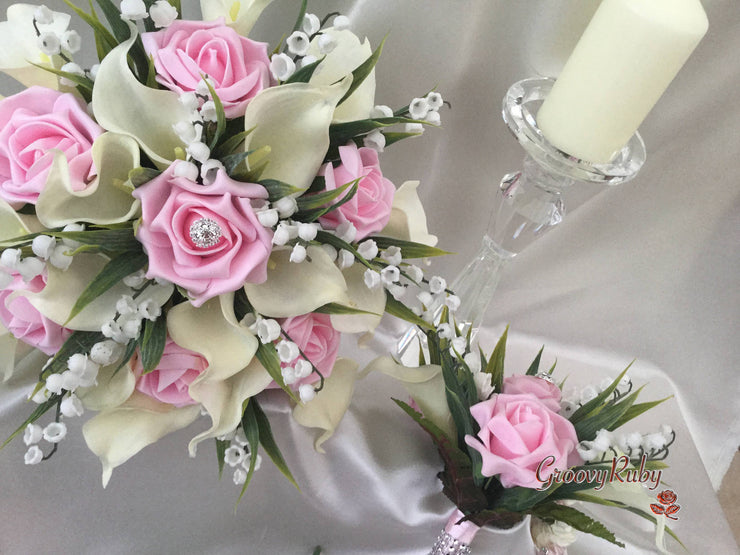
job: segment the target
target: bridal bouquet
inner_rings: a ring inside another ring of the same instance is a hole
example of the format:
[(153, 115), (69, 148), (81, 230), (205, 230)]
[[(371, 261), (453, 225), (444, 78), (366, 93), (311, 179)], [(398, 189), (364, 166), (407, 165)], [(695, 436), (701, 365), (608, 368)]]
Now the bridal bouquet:
[(48, 357), (37, 364), (38, 383), (28, 396), (37, 406), (8, 441), (22, 434), (29, 466), (50, 458), (67, 432), (66, 421), (88, 410), (97, 412), (82, 428), (88, 447), (102, 461), (104, 485), (114, 469), (148, 445), (206, 415), (211, 426), (188, 444), (192, 457), (201, 441), (215, 440), (220, 465), (234, 468), (234, 481), (245, 489), (260, 461), (260, 447), (292, 481), (257, 395), (269, 388), (281, 388), (295, 406), (293, 416), (302, 425), (324, 429), (316, 448), (330, 435), (350, 402), (358, 364), (338, 356), (340, 333), (370, 333), (385, 312), (417, 322), (422, 320), (400, 301), (408, 286), (422, 284), (422, 271), (406, 260), (443, 254), (428, 231), (414, 181), (396, 187), (381, 172), (378, 154), (396, 141), (421, 134), (426, 125), (438, 126), (442, 97), (433, 91), (396, 110), (375, 103), (375, 67), (383, 45), (374, 50), (350, 30), (348, 18), (333, 12), (321, 20), (302, 3), (295, 26), (273, 50), (247, 35), (268, 1), (201, 0), (203, 21), (182, 21), (180, 0), (98, 0), (86, 11), (67, 0), (67, 6), (91, 27), (99, 63), (85, 69), (73, 60), (83, 43), (66, 14), (27, 4), (11, 5), (0, 33), (0, 68), (28, 87), (0, 101), (0, 274), (1, 370), (6, 381), (27, 345)]
[(577, 508), (580, 501), (626, 509), (657, 524), (656, 544), (662, 547), (664, 531), (678, 539), (664, 523), (680, 506), (669, 503), (670, 510), (662, 506), (670, 490), (660, 491), (662, 468), (676, 433), (665, 424), (655, 433), (621, 432), (622, 425), (666, 400), (637, 403), (640, 389), (634, 390), (626, 368), (616, 379), (564, 395), (562, 383), (556, 384), (553, 377), (554, 366), (543, 372), (540, 368), (541, 350), (524, 374), (504, 377), (505, 331), (489, 358), (472, 350), (469, 333), (463, 336), (445, 307), (436, 331), (426, 331), (427, 346), (422, 353), (419, 368), (404, 367), (389, 357), (377, 358), (370, 366), (404, 381), (413, 402), (394, 401), (431, 436), (445, 465), (439, 475), (445, 495), (457, 506), (431, 553), (470, 553), (469, 545), (481, 527), (511, 528), (531, 514), (531, 534), (539, 553), (563, 555), (568, 544), (576, 540), (576, 531), (592, 534), (623, 547), (608, 528)]

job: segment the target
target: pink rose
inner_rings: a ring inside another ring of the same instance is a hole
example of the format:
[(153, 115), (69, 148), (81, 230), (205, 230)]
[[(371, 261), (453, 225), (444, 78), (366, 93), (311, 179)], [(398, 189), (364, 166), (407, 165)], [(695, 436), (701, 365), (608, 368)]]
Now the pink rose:
[[(551, 411), (537, 398), (529, 394), (497, 394), (489, 400), (471, 406), (471, 413), (480, 427), (477, 438), (469, 435), (465, 437), (466, 443), (481, 453), (483, 461), (482, 472), (484, 476), (497, 476), (504, 488), (516, 486), (538, 488), (542, 486), (540, 478), (546, 480), (556, 468), (563, 470), (581, 461), (574, 449), (578, 443), (576, 432), (570, 421)], [(537, 476), (538, 468), (546, 457), (555, 457), (552, 465), (543, 467)]]
[(168, 337), (162, 357), (156, 369), (149, 373), (143, 375), (143, 368), (138, 353), (132, 358), (131, 367), (137, 379), (135, 388), (142, 393), (164, 403), (180, 407), (196, 404), (189, 394), (189, 386), (207, 367), (207, 361), (199, 354), (184, 348), (175, 343), (172, 339)]
[(199, 185), (183, 177), (173, 177), (175, 162), (162, 174), (134, 191), (133, 196), (140, 199), (142, 204), (142, 219), (136, 235), (149, 256), (147, 278), (162, 278), (188, 289), (194, 306), (200, 306), (207, 300), (223, 293), (235, 291), (247, 283), (263, 283), (267, 277), (267, 262), (272, 248), (272, 231), (261, 225), (251, 205), (252, 199), (267, 199), (267, 191), (259, 185), (234, 181), (221, 169), (210, 186)]
[(358, 184), (358, 190), (353, 199), (318, 219), (324, 227), (332, 229), (346, 221), (352, 222), (357, 231), (356, 240), (360, 240), (383, 229), (389, 221), (395, 188), (392, 182), (383, 177), (379, 165), (377, 152), (369, 148), (358, 148), (353, 142), (339, 149), (341, 164), (334, 169), (331, 163), (326, 164), (321, 173), (325, 179), (327, 191), (335, 189), (362, 177)]
[(142, 39), (146, 52), (153, 57), (158, 82), (167, 88), (181, 94), (195, 90), (203, 75), (207, 75), (213, 82), (216, 93), (223, 104), (226, 116), (231, 119), (244, 115), (247, 103), (262, 90), (270, 86), (270, 75), (266, 44), (246, 39), (220, 20), (209, 22), (178, 20), (162, 31), (143, 33)]
[(538, 398), (546, 407), (554, 412), (559, 413), (560, 409), (561, 391), (559, 387), (546, 379), (533, 376), (521, 375), (504, 378), (502, 392), (505, 394), (531, 394)]
[[(340, 333), (332, 327), (329, 315), (317, 313), (310, 313), (281, 320), (281, 327), (290, 339), (295, 342), (306, 357), (322, 374), (326, 379), (331, 373), (337, 356), (340, 339)], [(319, 379), (318, 375), (314, 373), (308, 377), (301, 380), (295, 384), (296, 387), (305, 383), (313, 383)]]
[(56, 353), (72, 332), (43, 316), (25, 296), (11, 296), (14, 291), (24, 291), (39, 292), (46, 286), (45, 276), (41, 275), (37, 276), (28, 283), (24, 283), (19, 273), (13, 272), (13, 281), (10, 285), (0, 292), (0, 321), (15, 338), (36, 348), (48, 355), (52, 355)]
[(45, 186), (54, 155), (50, 150), (57, 149), (64, 153), (68, 162), (72, 188), (76, 190), (83, 190), (94, 173), (91, 151), (93, 141), (104, 131), (91, 118), (77, 99), (71, 94), (65, 94), (42, 87), (32, 87), (0, 101), (0, 196), (17, 209), (25, 203), (35, 204), (39, 195)]

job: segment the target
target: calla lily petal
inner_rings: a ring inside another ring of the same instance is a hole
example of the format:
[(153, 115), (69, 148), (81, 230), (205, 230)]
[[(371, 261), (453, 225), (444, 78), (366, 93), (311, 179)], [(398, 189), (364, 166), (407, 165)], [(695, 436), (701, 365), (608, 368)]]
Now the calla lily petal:
[(121, 368), (117, 370), (119, 362), (99, 369), (97, 380), (97, 385), (85, 388), (78, 388), (75, 392), (87, 409), (94, 411), (102, 411), (120, 406), (127, 401), (134, 391), (136, 380), (128, 362)]
[(183, 303), (171, 309), (168, 314), (168, 330), (173, 340), (182, 347), (199, 353), (206, 358), (209, 367), (189, 387), (190, 396), (207, 410), (212, 420), (212, 428), (194, 437), (189, 446), (190, 453), (194, 456), (198, 443), (206, 439), (222, 435), (235, 429), (242, 416), (243, 401), (266, 388), (273, 381), (264, 368), (253, 358), (258, 346), (258, 341), (248, 329), (237, 322), (233, 310), (233, 293), (209, 300), (198, 308), (189, 303)]
[(122, 464), (148, 445), (152, 444), (171, 432), (184, 428), (196, 420), (200, 413), (200, 407), (196, 405), (177, 408), (159, 402), (138, 392), (134, 392), (124, 404), (114, 409), (101, 412), (83, 425), (83, 434), (89, 449), (100, 458), (103, 467), (102, 486), (107, 486), (114, 468)]
[(108, 131), (119, 133), (133, 137), (152, 160), (161, 169), (167, 168), (175, 157), (175, 149), (185, 147), (171, 126), (177, 123), (191, 120), (187, 109), (178, 99), (178, 95), (174, 92), (150, 88), (138, 82), (128, 67), (127, 54), (137, 35), (136, 27), (129, 22), (131, 37), (112, 50), (103, 60), (97, 73), (92, 102), (94, 115), (99, 124)]
[(114, 133), (104, 133), (95, 140), (92, 149), (93, 162), (99, 176), (83, 191), (74, 191), (71, 186), (66, 158), (62, 152), (56, 152), (51, 170), (44, 189), (39, 196), (36, 206), (37, 217), (47, 228), (62, 227), (73, 222), (86, 222), (98, 224), (112, 224), (131, 220), (139, 208), (140, 202), (121, 186), (127, 180), (130, 170), (139, 166), (140, 161), (138, 144), (132, 137)]
[(435, 247), (438, 241), (437, 237), (428, 233), (427, 222), (425, 212), (417, 191), (420, 181), (408, 181), (403, 183), (395, 193), (389, 222), (380, 234), (403, 240), (412, 241)]
[[(9, 75), (27, 87), (37, 85), (58, 90), (59, 85), (57, 76), (40, 68), (33, 66), (30, 62), (51, 67), (50, 59), (38, 47), (36, 31), (33, 26), (34, 14), (37, 6), (29, 4), (13, 4), (7, 8), (7, 21), (0, 22), (0, 70)], [(39, 25), (39, 30), (43, 32), (49, 31), (61, 35), (66, 31), (71, 18), (68, 14), (57, 12), (52, 12), (54, 17), (51, 24)]]
[(200, 3), (203, 21), (212, 21), (223, 17), (226, 23), (240, 34), (246, 37), (266, 6), (270, 4), (272, 0), (200, 0)]
[(11, 378), (13, 374), (15, 366), (15, 353), (18, 340), (0, 323), (0, 383), (4, 382)]
[(69, 268), (64, 271), (47, 264), (47, 283), (44, 289), (37, 293), (22, 291), (16, 292), (27, 297), (33, 306), (43, 315), (58, 324), (74, 330), (87, 331), (100, 331), (102, 325), (116, 317), (115, 304), (122, 295), (131, 294), (131, 290), (120, 282), (112, 287), (85, 307), (81, 312), (70, 321), (66, 322), (75, 303), (92, 278), (99, 273), (108, 261), (105, 257), (97, 254), (82, 253), (75, 255)]
[(455, 434), (455, 430), (452, 418), (447, 402), (441, 366), (437, 365), (428, 365), (414, 368), (401, 365), (395, 362), (392, 358), (385, 356), (377, 358), (370, 363), (363, 372), (363, 374), (378, 371), (401, 381), (408, 393), (416, 402), (424, 416), (453, 438)]
[(13, 208), (4, 200), (0, 198), (0, 241), (5, 241), (30, 233), (27, 227)]
[(348, 304), (347, 285), (341, 272), (321, 248), (310, 245), (307, 250), (307, 259), (299, 265), (289, 261), (291, 250), (274, 250), (268, 263), (267, 280), (261, 284), (245, 284), (244, 289), (251, 304), (260, 314), (276, 318), (297, 316), (311, 312), (319, 307), (332, 302), (343, 304)]
[[(336, 42), (335, 48), (325, 56), (324, 60), (316, 69), (309, 82), (314, 85), (329, 85), (350, 74), (372, 55), (372, 47), (367, 39), (361, 43), (358, 37), (349, 30), (329, 29), (323, 32), (332, 37)], [(367, 119), (374, 106), (376, 83), (374, 69), (351, 96), (338, 106), (333, 115), (333, 122), (343, 122)], [(319, 58), (323, 56), (320, 52), (318, 46), (318, 37), (312, 41), (308, 53)]]
[(303, 426), (323, 429), (323, 433), (314, 441), (314, 448), (321, 453), (325, 453), (321, 445), (332, 436), (348, 408), (358, 375), (357, 371), (358, 367), (357, 363), (352, 360), (340, 357), (335, 363), (330, 377), (325, 380), (324, 387), (313, 400), (305, 404), (298, 404), (293, 411), (293, 418)]
[(329, 145), (328, 131), (336, 105), (351, 85), (351, 77), (347, 77), (338, 83), (319, 87), (304, 83), (293, 83), (262, 90), (248, 105), (245, 114), (245, 129), (254, 129), (246, 139), (245, 150), (256, 150), (266, 146), (270, 147), (269, 162), (262, 175), (262, 179), (276, 179), (300, 188), (306, 188), (311, 184), (321, 165)]
[(385, 291), (382, 287), (368, 288), (364, 281), (365, 265), (355, 264), (342, 272), (344, 276), (347, 287), (349, 301), (347, 306), (374, 314), (330, 315), (332, 326), (337, 330), (344, 333), (363, 333), (373, 331), (379, 323), (385, 310), (386, 298)]

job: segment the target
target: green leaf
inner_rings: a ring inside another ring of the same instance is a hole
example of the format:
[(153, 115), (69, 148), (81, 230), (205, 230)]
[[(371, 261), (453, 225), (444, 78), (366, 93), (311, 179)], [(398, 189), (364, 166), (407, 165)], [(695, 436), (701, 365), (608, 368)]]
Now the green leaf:
[(267, 179), (257, 182), (268, 190), (268, 199), (270, 202), (274, 202), (284, 197), (303, 192), (304, 190), (298, 187), (273, 179)]
[[(117, 42), (121, 43), (129, 39), (131, 35), (131, 30), (128, 25), (121, 17), (121, 12), (111, 0), (95, 0), (103, 13), (108, 23)], [(138, 79), (144, 83), (148, 72), (147, 56), (144, 49), (139, 35), (129, 51), (129, 57), (134, 62)]]
[[(356, 137), (367, 134), (374, 130), (398, 124), (413, 123), (429, 123), (424, 121), (403, 117), (384, 117), (331, 124), (329, 128), (330, 141), (332, 145), (343, 145)], [(386, 133), (386, 140), (389, 135)]]
[(320, 546), (316, 546), (313, 551), (312, 555), (321, 555), (322, 549), (322, 547)]
[(131, 358), (136, 350), (138, 346), (138, 341), (134, 339), (128, 342), (124, 354), (115, 370), (114, 369), (113, 376), (114, 376), (122, 369)]
[(246, 294), (243, 288), (239, 288), (235, 293), (234, 300), (234, 311), (236, 320), (240, 322), (248, 313), (255, 312), (251, 304), (248, 299)]
[(149, 55), (147, 58), (148, 69), (146, 79), (145, 85), (151, 88), (158, 88), (158, 83), (156, 79), (157, 74), (156, 69), (154, 62), (153, 56)]
[(495, 347), (484, 370), (487, 373), (491, 376), (491, 383), (496, 392), (501, 392), (503, 384), (505, 351), (508, 332), (508, 326), (507, 326)]
[(620, 547), (625, 548), (624, 544), (618, 541), (612, 532), (607, 529), (603, 524), (593, 519), (574, 508), (554, 503), (547, 504), (538, 506), (532, 509), (531, 513), (539, 518), (548, 521), (555, 520), (563, 522), (582, 532), (591, 534), (606, 540)]
[(418, 316), (405, 305), (399, 301), (396, 300), (390, 293), (386, 291), (386, 304), (385, 311), (389, 314), (415, 325), (423, 329), (434, 330), (434, 326), (428, 323)]
[(344, 249), (351, 253), (356, 259), (358, 261), (369, 269), (374, 269), (372, 265), (363, 257), (359, 253), (353, 246), (333, 234), (323, 231), (319, 231), (316, 237), (316, 241), (330, 245), (338, 249)]
[(541, 491), (533, 488), (515, 487), (502, 489), (496, 500), (496, 506), (514, 512), (524, 512), (541, 503), (550, 496), (562, 484), (553, 484), (550, 488)]
[(615, 428), (615, 423), (620, 420), (627, 411), (634, 403), (642, 388), (641, 388), (625, 398), (618, 403), (607, 405), (601, 410), (591, 416), (581, 419), (574, 425), (579, 441), (589, 441), (595, 438), (598, 431), (604, 428), (612, 432)]
[(620, 381), (626, 374), (632, 364), (631, 362), (611, 384), (596, 397), (583, 405), (570, 416), (569, 420), (574, 424), (585, 418), (595, 411), (597, 412), (616, 388)]
[(352, 73), (353, 80), (348, 90), (339, 102), (338, 105), (340, 105), (355, 92), (364, 81), (374, 68), (382, 52), (382, 51), (386, 38), (385, 36), (377, 48), (368, 59), (355, 69)]
[(144, 330), (141, 336), (141, 345), (140, 349), (142, 366), (145, 374), (149, 373), (157, 368), (163, 354), (167, 338), (167, 327), (165, 314), (153, 321), (149, 320), (145, 320), (144, 325)]
[(260, 437), (259, 426), (254, 409), (251, 402), (252, 399), (247, 399), (242, 418), (242, 427), (250, 448), (250, 462), (246, 479), (237, 501), (237, 505), (241, 500), (252, 478), (256, 465)]
[[(203, 79), (209, 90), (210, 95), (214, 103), (217, 116), (217, 126), (209, 147), (212, 151), (216, 146), (226, 127), (226, 118), (223, 105), (214, 88), (208, 81), (208, 80)], [(201, 76), (205, 78), (205, 74)]]
[(325, 57), (322, 58), (310, 64), (304, 66), (299, 69), (290, 76), (283, 84), (296, 83), (308, 83), (319, 65), (323, 61)]
[(64, 0), (68, 7), (73, 10), (76, 14), (92, 28), (95, 36), (97, 53), (99, 61), (103, 59), (118, 43), (115, 38), (102, 24), (95, 13), (91, 2), (91, 13), (89, 14), (75, 5), (69, 0)]
[(628, 408), (626, 412), (615, 422), (613, 423), (611, 428), (612, 430), (620, 427), (631, 420), (645, 412), (674, 397), (671, 395), (659, 400), (635, 404)]
[(159, 176), (162, 172), (156, 169), (144, 167), (138, 167), (129, 171), (128, 176), (128, 180), (134, 188), (136, 188), (146, 183)]
[(43, 403), (39, 404), (28, 418), (8, 437), (0, 447), (0, 449), (4, 448), (7, 444), (24, 431), (28, 424), (34, 423), (37, 420), (49, 410), (57, 404), (61, 397), (60, 395), (53, 394)]
[(290, 397), (293, 401), (297, 403), (298, 399), (293, 391), (286, 385), (282, 376), (280, 361), (275, 347), (272, 343), (264, 344), (260, 342), (256, 354), (257, 359), (273, 379)]
[(381, 316), (381, 315), (371, 312), (354, 308), (336, 303), (328, 303), (312, 311), (316, 313), (335, 315), (368, 315)]
[(253, 408), (259, 431), (259, 442), (262, 447), (282, 474), (300, 491), (299, 487), (288, 467), (274, 439), (269, 420), (260, 407), (255, 398), (251, 398), (249, 405)]
[(4, 241), (0, 241), (0, 248), (19, 247), (31, 244), (32, 240), (39, 235), (48, 235), (59, 238), (67, 238), (88, 245), (93, 245), (99, 248), (103, 252), (108, 252), (113, 253), (128, 250), (141, 250), (141, 245), (135, 238), (130, 223), (126, 224), (130, 227), (113, 229), (99, 229), (77, 232), (47, 231), (21, 236)]
[(544, 345), (539, 351), (535, 358), (527, 370), (525, 375), (532, 376), (536, 376), (539, 372), (539, 366), (541, 358), (544, 349)]
[(242, 131), (237, 133), (231, 134), (227, 131), (225, 135), (227, 137), (221, 144), (216, 147), (211, 156), (220, 160), (224, 156), (235, 154), (237, 150), (242, 144), (247, 137), (255, 128)]
[(379, 249), (382, 250), (392, 246), (400, 247), (403, 259), (409, 259), (433, 257), (447, 255), (452, 253), (441, 249), (416, 242), (401, 240), (388, 237), (374, 236), (368, 238), (375, 241)]
[(322, 208), (312, 209), (314, 210), (298, 211), (294, 217), (297, 220), (307, 222), (311, 222), (316, 220), (322, 216), (338, 208), (353, 198), (357, 192), (358, 188), (358, 184), (361, 178), (358, 179), (347, 185), (351, 185), (350, 190), (339, 200)]
[(223, 156), (220, 161), (224, 164), (224, 168), (227, 174), (232, 178), (236, 172), (238, 168), (248, 157), (253, 151), (245, 151)]
[(298, 209), (300, 211), (310, 210), (323, 207), (328, 203), (332, 202), (353, 185), (358, 183), (363, 178), (359, 178), (332, 190), (326, 190), (319, 193), (308, 195), (304, 195), (297, 199)]
[(74, 354), (80, 352), (89, 352), (92, 346), (96, 343), (104, 340), (106, 338), (99, 332), (74, 331), (66, 340), (62, 346), (52, 358), (50, 363), (43, 368), (39, 380), (43, 380), (53, 373), (60, 373), (66, 370), (68, 358)]
[(88, 285), (80, 295), (72, 309), (66, 323), (72, 319), (84, 309), (89, 303), (93, 301), (125, 277), (147, 266), (148, 258), (144, 252), (124, 252), (119, 255), (108, 262), (99, 273)]
[(93, 87), (93, 82), (90, 78), (51, 67), (29, 62), (32, 65), (38, 68), (61, 77), (63, 77), (75, 83), (78, 87), (87, 92), (91, 94)]
[(418, 132), (383, 132), (385, 139), (385, 146), (388, 147), (402, 140), (415, 137), (422, 135), (422, 133)]
[(292, 30), (295, 31), (301, 30), (306, 13), (307, 9), (307, 0), (302, 0), (301, 6), (295, 23)]
[(218, 464), (219, 474), (219, 479), (222, 477), (225, 460), (225, 450), (229, 447), (230, 443), (229, 441), (215, 439), (216, 447), (216, 451)]

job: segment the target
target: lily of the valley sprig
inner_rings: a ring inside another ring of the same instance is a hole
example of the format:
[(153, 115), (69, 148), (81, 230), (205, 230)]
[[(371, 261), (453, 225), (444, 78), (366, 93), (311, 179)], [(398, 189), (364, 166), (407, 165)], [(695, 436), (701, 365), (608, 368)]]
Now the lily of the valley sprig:
[[(22, 434), (29, 466), (50, 458), (65, 437), (70, 419), (95, 411), (82, 430), (89, 449), (102, 460), (104, 485), (115, 468), (163, 436), (206, 416), (211, 424), (188, 443), (191, 457), (204, 440), (215, 440), (221, 472), (228, 466), (243, 492), (265, 453), (293, 481), (257, 396), (268, 388), (282, 389), (294, 406), (293, 417), (302, 425), (321, 429), (316, 448), (331, 435), (348, 405), (358, 372), (356, 362), (338, 355), (340, 333), (372, 333), (385, 312), (428, 327), (415, 297), (440, 293), (439, 278), (426, 279), (415, 260), (444, 254), (430, 234), (414, 180), (397, 187), (381, 172), (380, 153), (395, 142), (420, 135), (426, 126), (439, 126), (443, 97), (436, 91), (424, 93), (397, 110), (376, 103), (375, 66), (383, 50), (354, 35), (350, 19), (337, 13), (320, 18), (303, 5), (285, 41), (272, 46), (249, 39), (249, 32), (268, 2), (200, 1), (204, 20), (182, 21), (180, 1), (98, 0), (86, 7), (66, 3), (93, 31), (94, 45), (84, 43), (66, 15), (41, 6), (11, 5), (0, 38), (0, 69), (27, 85), (25, 91), (0, 100), (0, 319), (4, 327), (1, 354), (6, 379), (13, 377), (16, 346), (23, 342), (50, 357), (35, 370), (39, 380), (28, 396), (37, 406), (11, 438)], [(95, 48), (99, 62), (88, 68), (74, 58), (81, 50)]]

